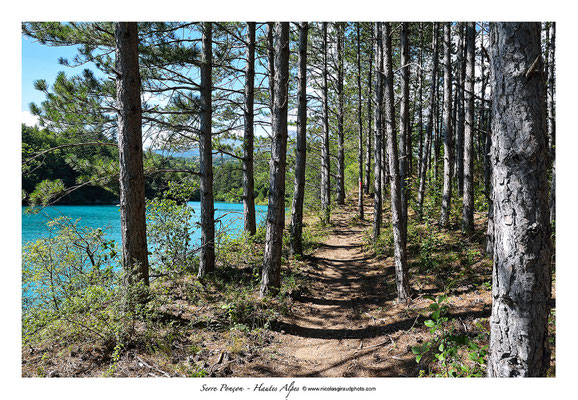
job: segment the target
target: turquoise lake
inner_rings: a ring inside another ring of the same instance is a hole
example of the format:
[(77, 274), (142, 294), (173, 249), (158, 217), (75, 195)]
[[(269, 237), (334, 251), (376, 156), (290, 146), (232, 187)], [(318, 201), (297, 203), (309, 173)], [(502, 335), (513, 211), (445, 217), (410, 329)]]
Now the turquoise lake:
[[(71, 206), (65, 205), (47, 207), (37, 214), (26, 213), (26, 207), (22, 207), (22, 242), (23, 246), (27, 243), (42, 238), (50, 237), (51, 233), (46, 224), (52, 219), (63, 216), (67, 217), (74, 221), (78, 219), (78, 225), (95, 229), (100, 227), (104, 232), (107, 239), (115, 240), (119, 247), (121, 242), (120, 219), (120, 207), (112, 205)], [(233, 236), (241, 234), (243, 230), (243, 203), (231, 203), (215, 202), (215, 231), (217, 235), (221, 232)], [(267, 206), (256, 206), (256, 221), (258, 225), (266, 221)], [(191, 223), (200, 222), (200, 202), (188, 202), (194, 211)], [(194, 230), (191, 235), (191, 245), (200, 245), (200, 228)], [(29, 293), (23, 288), (23, 298), (31, 298)]]
[[(79, 225), (94, 228), (100, 228), (104, 230), (107, 238), (115, 240), (120, 244), (120, 210), (118, 206), (112, 205), (68, 206), (64, 205), (47, 207), (38, 214), (26, 214), (26, 207), (22, 207), (22, 244), (51, 235), (45, 223), (54, 217), (65, 216), (73, 220), (80, 219)], [(216, 232), (223, 231), (231, 235), (237, 235), (243, 231), (243, 203), (225, 203), (215, 202), (215, 228)], [(266, 218), (267, 206), (256, 206), (256, 216), (257, 224), (264, 222)], [(194, 211), (193, 222), (200, 222), (200, 202), (188, 202)], [(196, 229), (191, 236), (193, 243), (200, 243), (200, 230)]]

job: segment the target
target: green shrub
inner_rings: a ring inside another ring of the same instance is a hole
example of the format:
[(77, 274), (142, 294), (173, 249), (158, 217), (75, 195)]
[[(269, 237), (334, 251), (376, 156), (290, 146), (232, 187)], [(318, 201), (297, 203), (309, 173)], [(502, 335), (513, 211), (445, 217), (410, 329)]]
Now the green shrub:
[(22, 273), (23, 306), (22, 315), (23, 343), (45, 340), (54, 340), (62, 344), (76, 340), (95, 341), (107, 346), (115, 343), (123, 335), (127, 314), (123, 311), (122, 302), (124, 292), (121, 288), (122, 277), (118, 272), (120, 265), (119, 256), (113, 241), (106, 241), (103, 230), (80, 227), (77, 221), (62, 217), (47, 223), (52, 232), (50, 237), (40, 239), (23, 247)]
[(149, 200), (147, 210), (147, 237), (149, 246), (152, 250), (149, 260), (152, 274), (180, 273), (193, 270), (195, 261), (194, 257), (197, 250), (191, 243), (191, 234), (196, 230), (192, 220), (194, 209), (185, 203), (181, 204), (171, 198)]
[[(433, 302), (428, 306), (431, 311), (430, 317), (423, 324), (430, 329), (431, 339), (420, 345), (412, 347), (412, 351), (416, 358), (416, 362), (420, 363), (425, 356), (430, 356), (440, 369), (437, 373), (429, 372), (439, 377), (480, 377), (484, 375), (487, 352), (487, 345), (482, 346), (464, 334), (455, 334), (451, 319), (448, 315), (449, 307), (446, 303), (447, 295), (435, 297), (425, 296)], [(463, 354), (460, 350), (467, 351), (469, 361), (465, 362), (462, 358)], [(425, 376), (425, 372), (421, 372), (419, 376)]]

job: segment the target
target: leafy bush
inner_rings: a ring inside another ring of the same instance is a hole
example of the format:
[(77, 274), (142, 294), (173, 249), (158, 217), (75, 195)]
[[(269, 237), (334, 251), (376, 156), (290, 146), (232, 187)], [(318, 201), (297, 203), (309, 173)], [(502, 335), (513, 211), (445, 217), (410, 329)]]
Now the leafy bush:
[(170, 181), (167, 189), (163, 194), (162, 198), (155, 198), (147, 203), (147, 238), (151, 253), (149, 259), (152, 275), (159, 275), (188, 272), (193, 271), (196, 260), (194, 256), (198, 249), (192, 246), (191, 236), (196, 229), (192, 219), (194, 211), (186, 202), (194, 195), (197, 188), (196, 184), (185, 181), (178, 183)]
[[(420, 345), (412, 347), (412, 351), (416, 358), (418, 364), (426, 355), (432, 357), (438, 364), (441, 371), (434, 376), (455, 377), (480, 377), (484, 375), (487, 352), (487, 345), (481, 346), (466, 335), (462, 335), (454, 334), (454, 329), (448, 316), (449, 306), (445, 303), (447, 299), (446, 294), (435, 298), (431, 296), (426, 296), (426, 298), (432, 300), (432, 304), (428, 305), (431, 311), (430, 318), (424, 322), (424, 325), (430, 329), (431, 339)], [(460, 350), (464, 350), (468, 352), (469, 363), (463, 362)], [(423, 372), (420, 376), (424, 376)]]
[(127, 315), (123, 311), (122, 305), (121, 274), (116, 273), (120, 267), (119, 256), (113, 241), (106, 241), (103, 230), (80, 227), (77, 221), (62, 217), (47, 223), (52, 232), (50, 237), (40, 239), (23, 247), (22, 277), (23, 305), (22, 323), (24, 343), (38, 341), (44, 339), (52, 339), (61, 344), (79, 339), (83, 341), (92, 340), (107, 346), (116, 342), (123, 334)]
[(191, 235), (195, 229), (192, 221), (193, 209), (186, 204), (180, 204), (171, 199), (163, 198), (150, 201), (147, 208), (147, 237), (149, 245), (152, 250), (149, 260), (152, 274), (180, 273), (186, 271), (192, 271), (194, 263), (194, 254), (198, 250), (191, 245)]

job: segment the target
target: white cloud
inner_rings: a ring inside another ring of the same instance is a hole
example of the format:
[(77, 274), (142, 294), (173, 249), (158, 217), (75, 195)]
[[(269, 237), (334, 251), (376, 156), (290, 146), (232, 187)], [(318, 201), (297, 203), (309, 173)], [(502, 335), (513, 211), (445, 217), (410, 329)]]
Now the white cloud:
[(37, 124), (38, 124), (38, 118), (34, 115), (28, 111), (22, 111), (21, 114), (21, 123), (23, 123), (29, 126), (33, 126)]

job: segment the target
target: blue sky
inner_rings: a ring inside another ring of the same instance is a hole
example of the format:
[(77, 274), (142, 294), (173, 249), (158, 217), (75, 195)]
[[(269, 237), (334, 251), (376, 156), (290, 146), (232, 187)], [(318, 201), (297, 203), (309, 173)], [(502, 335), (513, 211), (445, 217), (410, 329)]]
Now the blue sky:
[(73, 68), (59, 64), (58, 60), (62, 57), (70, 59), (76, 54), (76, 47), (52, 47), (40, 44), (35, 40), (22, 35), (22, 105), (22, 113), (29, 114), (29, 105), (32, 101), (38, 104), (43, 101), (45, 97), (43, 93), (34, 89), (34, 80), (43, 79), (50, 85), (54, 83), (57, 73), (64, 70), (69, 75), (78, 74), (88, 66)]

